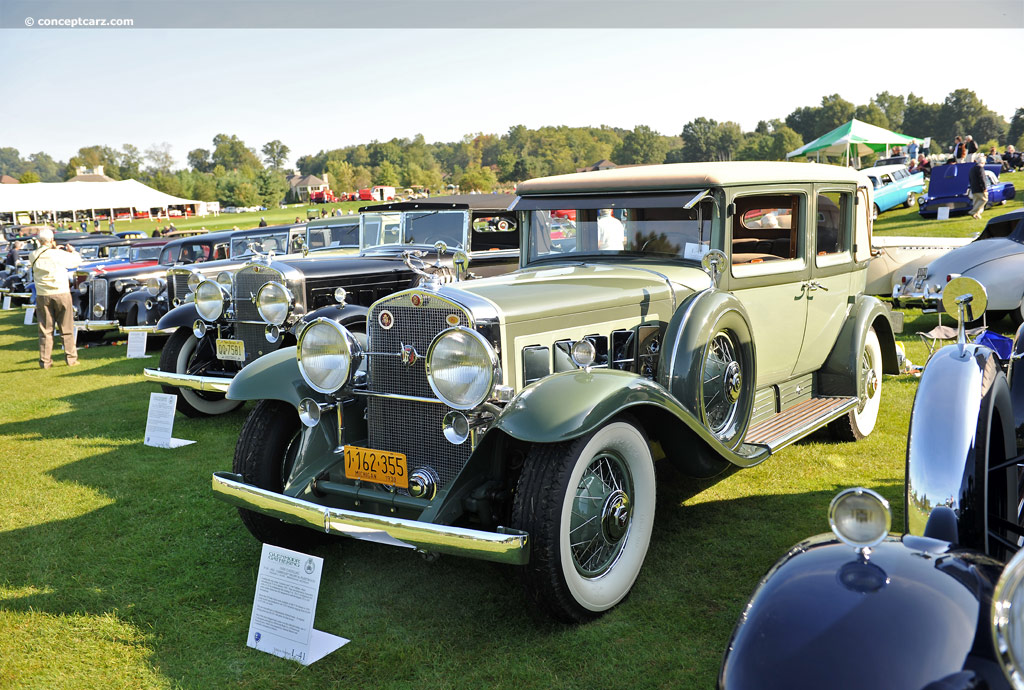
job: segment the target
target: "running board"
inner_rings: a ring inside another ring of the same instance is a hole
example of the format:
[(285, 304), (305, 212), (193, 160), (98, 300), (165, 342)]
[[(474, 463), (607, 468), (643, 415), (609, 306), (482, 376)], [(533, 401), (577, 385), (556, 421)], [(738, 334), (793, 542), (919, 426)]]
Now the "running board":
[(858, 399), (854, 397), (814, 397), (789, 408), (750, 428), (744, 440), (746, 444), (759, 444), (766, 445), (774, 452), (797, 441), (845, 414), (858, 405)]

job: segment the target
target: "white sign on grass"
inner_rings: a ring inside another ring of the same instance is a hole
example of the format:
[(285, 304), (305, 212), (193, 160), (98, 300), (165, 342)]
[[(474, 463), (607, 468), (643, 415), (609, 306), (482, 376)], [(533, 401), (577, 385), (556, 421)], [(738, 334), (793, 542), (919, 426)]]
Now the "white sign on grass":
[(30, 325), (34, 322), (35, 308), (34, 306), (28, 306), (25, 313), (24, 325)]
[(304, 665), (309, 665), (346, 644), (350, 640), (313, 629), (313, 625), (323, 564), (323, 559), (287, 549), (263, 544), (259, 572), (247, 640), (247, 646), (284, 658), (297, 661)]
[(128, 333), (127, 346), (127, 358), (147, 358), (146, 352), (147, 338), (147, 333), (143, 332), (132, 331)]
[(948, 220), (950, 217), (950, 209), (946, 206), (937, 208), (937, 220)]
[(144, 440), (145, 445), (162, 448), (176, 448), (195, 443), (195, 441), (178, 439), (172, 437), (174, 418), (177, 396), (169, 394), (157, 393), (151, 393)]
[(2, 309), (5, 310), (11, 310), (11, 297), (9, 294), (5, 294), (3, 298)]

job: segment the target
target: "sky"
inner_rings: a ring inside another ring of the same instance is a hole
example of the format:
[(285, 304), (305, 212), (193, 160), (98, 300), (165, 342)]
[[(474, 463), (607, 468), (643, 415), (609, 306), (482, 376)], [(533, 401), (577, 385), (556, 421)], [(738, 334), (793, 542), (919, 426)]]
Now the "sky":
[[(972, 88), (987, 106), (1009, 120), (1024, 98), (997, 65), (1012, 55), (995, 51), (983, 62), (960, 50), (941, 51), (933, 48), (963, 42), (962, 31), (850, 30), (645, 29), (537, 30), (402, 29), (316, 30), (13, 30), (0, 31), (5, 59), (0, 62), (0, 81), (7, 105), (0, 109), (0, 147), (16, 147), (23, 157), (41, 150), (64, 162), (82, 146), (133, 144), (142, 150), (167, 141), (179, 167), (193, 148), (211, 148), (216, 133), (235, 134), (257, 151), (267, 142), (278, 138), (291, 149), (291, 159), (322, 150), (422, 134), (427, 141), (454, 141), (476, 132), (501, 134), (517, 123), (532, 128), (548, 125), (633, 127), (643, 123), (664, 134), (679, 134), (686, 123), (698, 117), (736, 121), (748, 132), (762, 119), (783, 118), (799, 106), (818, 106), (823, 96), (835, 93), (859, 106), (880, 92), (917, 95), (938, 104), (955, 88)], [(1024, 30), (985, 30), (987, 46), (1021, 46)]]

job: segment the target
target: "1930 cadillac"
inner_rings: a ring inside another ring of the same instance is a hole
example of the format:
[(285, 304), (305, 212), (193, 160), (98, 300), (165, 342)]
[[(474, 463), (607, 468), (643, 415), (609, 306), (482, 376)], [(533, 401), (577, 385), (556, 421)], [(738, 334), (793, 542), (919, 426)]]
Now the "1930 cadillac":
[(227, 258), (198, 262), (167, 268), (165, 276), (149, 277), (142, 286), (122, 297), (115, 308), (118, 320), (126, 324), (120, 327), (121, 332), (139, 331), (154, 334), (160, 333), (159, 321), (172, 308), (183, 304), (189, 297), (192, 289), (203, 279), (217, 280), (226, 285), (230, 284), (233, 273), (245, 265), (260, 252), (287, 256), (306, 250), (310, 238), (322, 244), (324, 233), (335, 233), (335, 240), (322, 250), (334, 253), (355, 253), (358, 243), (350, 233), (354, 221), (347, 219), (331, 219), (330, 224), (323, 221), (307, 224), (268, 226), (231, 232), (227, 245)]
[(237, 441), (233, 473), (219, 472), (212, 479), (217, 496), (241, 508), (242, 521), (259, 540), (299, 548), (325, 533), (518, 565), (529, 597), (539, 610), (565, 622), (587, 621), (615, 606), (631, 590), (647, 553), (655, 511), (654, 461), (665, 457), (693, 476), (712, 476), (731, 466), (749, 467), (825, 424), (850, 441), (872, 433), (879, 407), (883, 371), (896, 373), (893, 319), (878, 299), (862, 294), (870, 251), (871, 191), (861, 175), (835, 166), (785, 163), (712, 163), (636, 167), (531, 180), (520, 185), (514, 207), (522, 234), (521, 269), (508, 275), (446, 285), (434, 280), (374, 302), (362, 334), (326, 318), (305, 324), (295, 346), (252, 362), (231, 382), (228, 398), (258, 400)]
[[(295, 343), (295, 329), (310, 320), (324, 317), (354, 330), (364, 330), (367, 306), (380, 297), (414, 285), (437, 272), (442, 279), (452, 276), (454, 256), (460, 252), (474, 262), (474, 271), (482, 276), (508, 272), (517, 266), (519, 237), (513, 215), (506, 210), (513, 198), (508, 195), (460, 195), (362, 208), (360, 218), (360, 257), (323, 257), (314, 251), (304, 258), (259, 259), (239, 270), (232, 281), (190, 279), (195, 299), (169, 312), (158, 324), (159, 329), (178, 328), (162, 351), (159, 369), (144, 369), (146, 379), (161, 383), (165, 392), (178, 395), (177, 409), (189, 416), (217, 415), (237, 408), (243, 403), (223, 397), (233, 377), (243, 366), (264, 355)], [(184, 276), (174, 289), (184, 290)], [(310, 247), (320, 243), (311, 236)]]
[(984, 311), (984, 289), (973, 279), (959, 278), (948, 286), (944, 306), (960, 320), (959, 343), (938, 350), (925, 369), (914, 401), (908, 438), (906, 481), (906, 535), (888, 535), (891, 519), (888, 502), (870, 489), (847, 489), (834, 498), (828, 512), (832, 532), (799, 542), (767, 572), (740, 616), (722, 663), (718, 687), (728, 690), (899, 688), (954, 690), (1024, 688), (1024, 551), (1002, 565), (1022, 544), (1020, 476), (1024, 455), (1024, 328), (1019, 329), (1006, 376), (992, 349), (965, 341), (963, 322)]

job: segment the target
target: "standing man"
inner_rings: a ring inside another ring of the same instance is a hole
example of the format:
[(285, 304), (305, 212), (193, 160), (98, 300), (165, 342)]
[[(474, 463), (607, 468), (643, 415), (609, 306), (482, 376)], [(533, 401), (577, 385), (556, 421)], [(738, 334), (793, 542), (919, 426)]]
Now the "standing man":
[(54, 325), (59, 325), (63, 340), (63, 346), (68, 366), (78, 365), (74, 334), (74, 312), (69, 288), (68, 270), (80, 266), (81, 256), (72, 249), (58, 249), (51, 228), (42, 228), (37, 235), (41, 246), (30, 254), (30, 261), (37, 294), (37, 316), (39, 332), (39, 366), (44, 369), (50, 368)]
[(979, 149), (977, 143), (973, 139), (973, 135), (967, 135), (964, 144), (966, 156), (968, 160), (972, 160)]
[(988, 201), (988, 196), (984, 164), (986, 158), (981, 154), (976, 154), (975, 159), (975, 164), (971, 169), (969, 173), (970, 194), (973, 204), (971, 214), (973, 218), (980, 220), (982, 217), (982, 213)]

